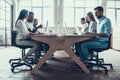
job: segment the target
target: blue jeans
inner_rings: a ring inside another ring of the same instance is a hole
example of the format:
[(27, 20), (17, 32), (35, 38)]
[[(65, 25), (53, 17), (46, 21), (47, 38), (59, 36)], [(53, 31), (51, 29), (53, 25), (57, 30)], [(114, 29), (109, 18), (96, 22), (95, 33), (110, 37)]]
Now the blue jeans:
[(109, 46), (109, 43), (107, 42), (93, 41), (86, 41), (88, 42), (84, 42), (79, 45), (80, 46), (78, 50), (79, 54), (80, 54), (80, 58), (85, 61), (88, 61), (89, 51), (89, 49), (93, 49), (106, 48)]

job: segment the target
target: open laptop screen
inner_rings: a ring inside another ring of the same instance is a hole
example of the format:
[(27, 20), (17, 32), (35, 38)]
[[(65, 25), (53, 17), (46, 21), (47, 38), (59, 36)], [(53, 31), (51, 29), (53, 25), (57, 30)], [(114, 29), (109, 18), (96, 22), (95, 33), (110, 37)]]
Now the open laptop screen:
[(48, 21), (47, 19), (45, 29), (45, 33), (48, 33)]
[(80, 31), (78, 26), (75, 26), (76, 33), (79, 35), (81, 35), (81, 31)]

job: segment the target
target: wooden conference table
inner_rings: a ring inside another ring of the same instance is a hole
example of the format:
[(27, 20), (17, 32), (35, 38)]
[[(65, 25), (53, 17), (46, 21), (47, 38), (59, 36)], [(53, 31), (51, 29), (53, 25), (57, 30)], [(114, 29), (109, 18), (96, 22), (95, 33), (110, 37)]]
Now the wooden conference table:
[(52, 56), (53, 53), (58, 50), (65, 50), (65, 51), (73, 60), (74, 62), (75, 60), (76, 64), (78, 64), (84, 72), (89, 73), (90, 73), (90, 72), (83, 62), (79, 59), (73, 51), (72, 52), (71, 45), (72, 47), (75, 43), (84, 41), (89, 39), (90, 37), (85, 35), (77, 36), (70, 35), (66, 36), (62, 36), (50, 35), (31, 35), (31, 38), (34, 40), (46, 43), (49, 45), (49, 49), (46, 53), (35, 66), (32, 70), (31, 73), (33, 73), (37, 71), (39, 68), (40, 70), (40, 68), (49, 57)]

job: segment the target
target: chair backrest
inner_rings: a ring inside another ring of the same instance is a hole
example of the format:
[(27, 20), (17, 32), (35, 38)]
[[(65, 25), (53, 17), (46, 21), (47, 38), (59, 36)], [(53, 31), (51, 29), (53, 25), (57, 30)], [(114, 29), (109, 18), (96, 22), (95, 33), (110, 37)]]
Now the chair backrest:
[(112, 32), (109, 37), (109, 48), (112, 48)]
[(109, 38), (109, 46), (105, 49), (111, 49), (112, 47), (112, 41), (113, 37), (112, 39), (113, 28), (111, 28)]
[(113, 46), (113, 34), (112, 36), (113, 32), (113, 28), (111, 28), (111, 32), (110, 43), (110, 47), (112, 50)]
[(21, 48), (21, 49), (32, 48), (34, 46), (26, 45), (20, 45), (16, 44), (16, 40), (17, 32), (16, 30), (13, 30), (11, 31), (12, 35), (12, 46), (15, 46)]
[(17, 31), (13, 30), (11, 31), (12, 35), (11, 34), (12, 40), (11, 39), (12, 42), (12, 46), (16, 46), (16, 39)]

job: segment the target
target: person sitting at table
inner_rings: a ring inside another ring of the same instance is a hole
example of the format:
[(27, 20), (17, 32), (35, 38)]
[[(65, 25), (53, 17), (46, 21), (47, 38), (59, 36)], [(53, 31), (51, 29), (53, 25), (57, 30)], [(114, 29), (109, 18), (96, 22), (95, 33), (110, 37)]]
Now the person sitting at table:
[(27, 64), (29, 64), (26, 60), (29, 55), (33, 53), (36, 55), (38, 55), (40, 51), (39, 52), (40, 48), (40, 45), (35, 41), (29, 38), (29, 35), (34, 35), (34, 33), (28, 31), (27, 27), (25, 23), (25, 21), (28, 17), (29, 15), (27, 10), (26, 9), (22, 9), (18, 17), (18, 19), (17, 19), (15, 24), (17, 32), (16, 40), (16, 44), (19, 45), (25, 46), (23, 45), (28, 46), (32, 46), (32, 47), (23, 58), (23, 61)]
[(92, 40), (81, 43), (80, 46), (79, 52), (81, 56), (80, 55), (80, 59), (86, 63), (88, 63), (89, 49), (95, 49), (104, 48), (108, 47), (109, 43), (109, 37), (111, 33), (111, 23), (110, 19), (109, 19), (103, 15), (104, 10), (103, 7), (99, 6), (95, 8), (94, 7), (95, 15), (97, 18), (98, 19), (97, 32), (95, 33), (90, 32), (86, 34), (93, 35), (98, 35), (99, 37), (95, 39), (97, 40)]
[(82, 26), (81, 33), (84, 34), (86, 32), (88, 32), (88, 23), (87, 23), (85, 18), (83, 16), (81, 19), (80, 17), (81, 28)]
[(88, 12), (87, 15), (86, 20), (87, 18), (88, 27), (88, 31), (86, 32), (92, 32), (96, 33), (97, 23), (92, 12)]
[[(43, 25), (41, 25), (41, 24), (37, 26), (38, 22), (38, 19), (34, 19), (34, 12), (29, 12), (29, 15), (26, 21), (25, 22), (27, 27), (30, 33), (31, 32), (36, 33), (36, 32), (38, 29), (43, 27)], [(46, 44), (41, 42), (41, 43), (38, 44), (41, 46), (42, 46), (40, 52), (42, 50), (46, 53), (49, 48), (49, 45)], [(38, 57), (42, 55), (36, 55), (35, 60), (37, 60)], [(43, 34), (45, 33), (41, 33), (39, 34)], [(38, 61), (34, 61), (36, 62)]]
[[(81, 18), (81, 24), (83, 25), (82, 28), (82, 32), (81, 30), (82, 34), (87, 34), (85, 33), (91, 32), (96, 33), (97, 23), (94, 17), (92, 12), (88, 12), (87, 14), (86, 21), (85, 18)], [(80, 47), (81, 41), (79, 44), (79, 42), (75, 44), (75, 52), (76, 50), (75, 54), (78, 56), (82, 56), (80, 54)]]
[[(88, 22), (86, 21), (87, 19), (86, 20), (83, 16), (82, 18), (80, 18), (81, 29), (81, 33), (84, 34), (87, 32), (88, 32)], [(75, 53), (79, 58), (80, 56), (78, 50), (79, 48), (80, 50), (80, 46), (79, 46), (81, 42), (79, 42), (75, 44)]]
[[(29, 31), (35, 33), (39, 28), (42, 28), (44, 26), (40, 24), (39, 26), (37, 26), (38, 22), (37, 22), (37, 19), (35, 19), (35, 21), (34, 21), (34, 13), (33, 12), (29, 12), (29, 15), (28, 18), (25, 23), (26, 23), (27, 27)], [(35, 22), (35, 23), (34, 22)], [(36, 27), (35, 27), (36, 26)]]
[(38, 24), (38, 19), (34, 19), (33, 22), (33, 27), (36, 28)]

